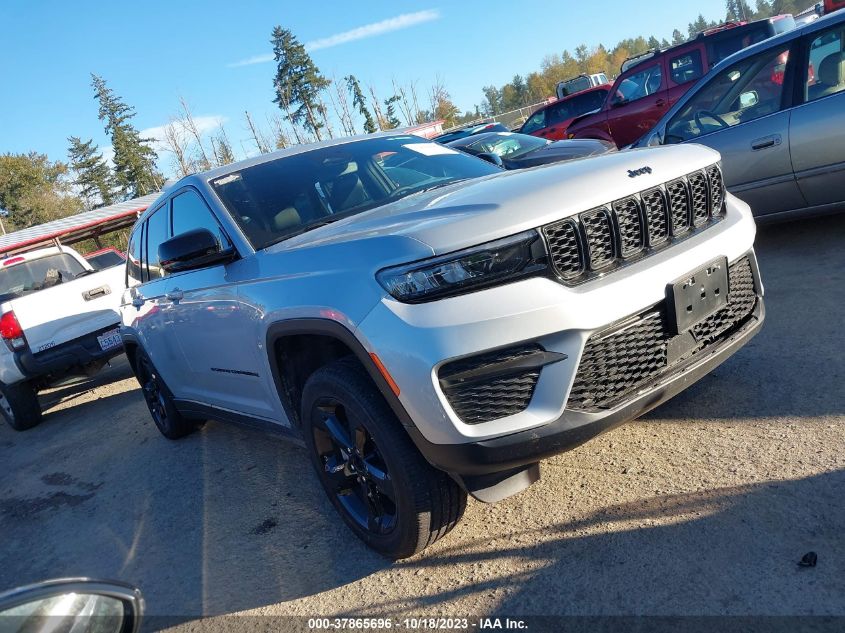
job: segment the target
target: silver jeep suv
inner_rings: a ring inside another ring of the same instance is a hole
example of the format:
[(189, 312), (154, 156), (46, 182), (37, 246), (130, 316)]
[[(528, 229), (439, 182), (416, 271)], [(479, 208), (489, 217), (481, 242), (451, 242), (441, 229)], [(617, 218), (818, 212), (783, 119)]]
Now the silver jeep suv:
[(122, 338), (156, 425), (167, 438), (183, 437), (208, 418), (262, 425), (302, 438), (325, 491), (351, 529), (377, 551), (394, 558), (410, 556), (449, 531), (463, 515), (467, 492), (488, 503), (518, 492), (539, 478), (539, 460), (571, 448), (662, 403), (722, 362), (758, 331), (763, 319), (762, 289), (752, 246), (756, 229), (748, 206), (725, 192), (717, 153), (699, 145), (641, 150), (508, 173), (484, 161), (413, 136), (384, 134), (293, 148), (185, 178), (162, 195), (138, 221), (130, 237), (122, 318)]

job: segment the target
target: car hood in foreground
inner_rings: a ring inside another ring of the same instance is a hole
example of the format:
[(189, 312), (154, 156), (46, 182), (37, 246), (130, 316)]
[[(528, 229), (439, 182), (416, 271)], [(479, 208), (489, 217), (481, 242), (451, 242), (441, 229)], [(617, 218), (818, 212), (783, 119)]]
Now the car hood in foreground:
[(718, 152), (699, 145), (686, 145), (613, 152), (587, 160), (578, 160), (549, 165), (538, 169), (517, 170), (457, 183), (427, 192), (413, 195), (285, 240), (266, 249), (266, 254), (378, 238), (410, 238), (416, 245), (429, 247), (432, 254), (442, 254), (521, 232), (575, 214), (652, 187), (720, 160)]

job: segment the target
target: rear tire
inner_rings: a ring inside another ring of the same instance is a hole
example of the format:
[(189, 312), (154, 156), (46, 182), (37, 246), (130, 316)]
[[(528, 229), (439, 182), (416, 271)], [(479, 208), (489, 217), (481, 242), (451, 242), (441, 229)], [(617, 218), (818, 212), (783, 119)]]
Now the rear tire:
[(197, 428), (199, 422), (183, 417), (176, 408), (172, 393), (154, 367), (150, 359), (142, 349), (138, 348), (136, 352), (136, 376), (141, 386), (143, 395), (154, 422), (161, 433), (169, 439), (174, 440), (187, 436)]
[(0, 414), (13, 429), (17, 431), (26, 430), (38, 425), (42, 420), (42, 413), (35, 388), (28, 382), (24, 381), (11, 385), (0, 385)]
[(461, 518), (466, 506), (467, 494), (447, 474), (434, 468), (423, 458), (357, 358), (349, 356), (335, 361), (319, 369), (310, 376), (303, 389), (302, 408), (302, 430), (310, 457), (325, 491), (344, 521), (361, 540), (383, 555), (392, 559), (406, 558), (420, 551), (449, 532)]

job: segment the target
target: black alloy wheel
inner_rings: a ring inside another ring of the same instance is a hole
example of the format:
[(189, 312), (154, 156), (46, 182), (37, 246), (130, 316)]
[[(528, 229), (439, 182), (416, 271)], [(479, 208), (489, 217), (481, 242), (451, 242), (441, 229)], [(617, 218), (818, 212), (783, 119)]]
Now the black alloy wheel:
[(319, 421), (312, 426), (315, 447), (323, 466), (321, 474), (327, 489), (332, 491), (340, 504), (354, 521), (362, 528), (374, 534), (389, 534), (397, 525), (397, 507), (393, 483), (385, 461), (373, 437), (364, 425), (358, 421), (351, 419), (343, 405), (328, 397), (318, 403)]

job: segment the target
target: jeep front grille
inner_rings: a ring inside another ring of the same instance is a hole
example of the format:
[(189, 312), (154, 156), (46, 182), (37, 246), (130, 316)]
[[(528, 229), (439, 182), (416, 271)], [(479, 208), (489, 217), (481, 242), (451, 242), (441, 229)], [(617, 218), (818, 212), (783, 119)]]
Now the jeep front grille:
[(647, 255), (653, 250), (703, 229), (720, 220), (724, 213), (724, 184), (718, 163), (704, 170), (696, 171), (660, 186), (581, 213), (577, 218), (568, 218), (551, 223), (542, 227), (554, 272), (565, 284), (574, 285), (590, 279), (593, 273), (604, 273), (633, 259)]
[(670, 373), (678, 364), (720, 342), (742, 327), (750, 319), (757, 302), (757, 290), (750, 260), (745, 256), (729, 266), (729, 300), (727, 305), (690, 329), (695, 340), (687, 356), (670, 365), (668, 347), (673, 335), (669, 327), (665, 302), (630, 318), (590, 337), (584, 349), (567, 405), (568, 409), (590, 411), (612, 408), (631, 394)]

